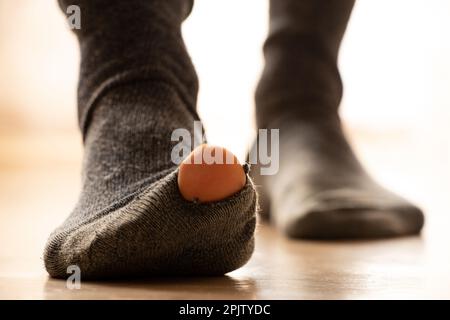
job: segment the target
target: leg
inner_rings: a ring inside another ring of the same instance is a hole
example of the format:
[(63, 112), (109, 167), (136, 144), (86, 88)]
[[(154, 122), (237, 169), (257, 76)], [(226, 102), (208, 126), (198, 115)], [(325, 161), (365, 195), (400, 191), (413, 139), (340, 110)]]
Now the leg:
[(45, 267), (52, 277), (65, 277), (68, 265), (78, 265), (84, 278), (96, 278), (132, 276), (224, 274), (241, 266), (249, 259), (253, 249), (253, 234), (255, 223), (255, 194), (251, 181), (247, 179), (244, 188), (230, 198), (212, 203), (195, 203), (186, 201), (181, 195), (177, 185), (178, 168), (171, 160), (171, 132), (177, 128), (187, 128), (192, 134), (194, 121), (198, 119), (196, 111), (197, 78), (181, 37), (181, 23), (188, 14), (193, 1), (187, 0), (75, 0), (59, 0), (63, 9), (72, 4), (80, 5), (82, 15), (82, 29), (76, 31), (81, 50), (81, 66), (79, 86), (79, 117), (85, 148), (83, 167), (83, 188), (77, 205), (65, 222), (50, 235), (44, 255)]
[(342, 131), (338, 111), (342, 93), (342, 86), (337, 64), (338, 51), (355, 0), (270, 0), (270, 32), (264, 47), (266, 65), (256, 93), (257, 123), (260, 128), (280, 128), (280, 170), (276, 176), (255, 176), (256, 184), (262, 186), (263, 209), (285, 233), (293, 237), (310, 238), (360, 238), (394, 236), (419, 233), (423, 224), (423, 215), (419, 209), (400, 197), (381, 187), (368, 175), (355, 156)]

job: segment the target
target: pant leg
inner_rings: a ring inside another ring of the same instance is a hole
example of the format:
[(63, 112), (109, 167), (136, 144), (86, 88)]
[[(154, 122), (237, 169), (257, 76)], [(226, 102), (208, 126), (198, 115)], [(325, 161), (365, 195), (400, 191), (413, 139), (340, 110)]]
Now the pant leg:
[(80, 44), (81, 55), (80, 76), (78, 95), (79, 124), (84, 134), (87, 130), (92, 112), (97, 101), (112, 87), (135, 81), (155, 80), (164, 82), (176, 89), (194, 115), (198, 88), (197, 77), (183, 42), (181, 34), (181, 23), (190, 14), (194, 0), (59, 0), (60, 7), (65, 13), (69, 5), (78, 5), (81, 10), (81, 29), (75, 31)]
[(354, 0), (270, 0), (270, 21), (269, 34), (264, 46), (264, 54), (266, 63), (263, 74), (256, 93), (257, 122), (259, 127), (265, 127), (270, 122), (278, 118), (287, 116), (291, 117), (296, 116), (306, 117), (332, 113), (336, 113), (342, 96), (342, 85), (337, 64), (339, 48), (354, 4)]

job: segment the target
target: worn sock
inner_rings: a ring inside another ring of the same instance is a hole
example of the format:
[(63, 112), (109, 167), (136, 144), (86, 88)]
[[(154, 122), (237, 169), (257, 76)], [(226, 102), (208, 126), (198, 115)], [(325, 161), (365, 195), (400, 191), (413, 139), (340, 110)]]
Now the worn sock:
[(424, 220), (422, 212), (408, 201), (383, 188), (369, 176), (357, 159), (343, 133), (338, 113), (342, 92), (342, 86), (337, 64), (338, 50), (355, 0), (270, 0), (270, 32), (264, 48), (266, 65), (256, 93), (257, 121), (259, 128), (280, 128), (280, 168), (278, 174), (271, 176), (258, 176), (259, 170), (252, 170), (256, 184), (261, 186), (261, 205), (264, 213), (289, 236), (301, 238), (363, 238), (397, 236), (417, 233), (421, 230)]
[(69, 5), (79, 5), (82, 13), (82, 29), (76, 31), (82, 53), (79, 89), (79, 118), (84, 141), (84, 152), (82, 190), (77, 205), (66, 221), (51, 234), (44, 253), (45, 268), (52, 277), (65, 278), (68, 265), (78, 265), (83, 279), (94, 279), (119, 277), (170, 275), (221, 275), (242, 266), (249, 258), (253, 250), (254, 239), (256, 195), (251, 181), (248, 177), (242, 190), (224, 200), (208, 203), (196, 203), (185, 200), (180, 193), (177, 182), (178, 168), (171, 160), (171, 151), (176, 142), (171, 141), (172, 130), (185, 127), (193, 136), (194, 120), (199, 120), (195, 108), (197, 89), (197, 77), (182, 40), (180, 27), (183, 19), (188, 15), (192, 2), (183, 0), (141, 0), (119, 1), (64, 0), (59, 2), (63, 10)]

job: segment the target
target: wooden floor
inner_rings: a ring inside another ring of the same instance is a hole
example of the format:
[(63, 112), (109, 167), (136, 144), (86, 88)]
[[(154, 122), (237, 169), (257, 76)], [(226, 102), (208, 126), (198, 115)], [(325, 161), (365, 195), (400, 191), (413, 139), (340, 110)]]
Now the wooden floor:
[(330, 242), (295, 241), (286, 239), (270, 226), (258, 225), (256, 251), (248, 265), (223, 277), (211, 278), (154, 279), (116, 282), (82, 282), (80, 291), (67, 289), (65, 281), (49, 279), (43, 268), (41, 253), (48, 233), (63, 220), (76, 200), (79, 184), (79, 157), (81, 153), (78, 137), (61, 135), (30, 137), (0, 135), (0, 146), (0, 298), (5, 299), (264, 299), (339, 299), (450, 298), (450, 253), (449, 176), (442, 148), (402, 134), (376, 139), (369, 135), (359, 134), (355, 142), (362, 157), (379, 178), (405, 195), (414, 198), (427, 211), (427, 224), (422, 236), (376, 241)]

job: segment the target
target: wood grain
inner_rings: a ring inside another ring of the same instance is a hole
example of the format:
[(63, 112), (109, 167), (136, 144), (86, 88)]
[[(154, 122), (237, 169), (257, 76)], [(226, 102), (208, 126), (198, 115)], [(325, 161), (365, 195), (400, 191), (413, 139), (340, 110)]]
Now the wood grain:
[[(55, 134), (48, 136), (27, 136), (1, 135), (0, 145), (15, 146), (3, 151), (0, 173), (0, 298), (7, 299), (343, 299), (450, 298), (450, 242), (448, 204), (444, 200), (448, 190), (444, 184), (429, 184), (427, 190), (419, 200), (427, 212), (427, 224), (423, 236), (374, 241), (328, 242), (296, 241), (287, 239), (270, 226), (258, 224), (256, 251), (248, 265), (223, 277), (209, 278), (181, 278), (147, 279), (110, 282), (83, 282), (80, 290), (67, 290), (65, 281), (49, 279), (46, 275), (41, 258), (42, 249), (48, 233), (64, 219), (74, 203), (78, 194), (81, 149), (74, 135)], [(361, 141), (370, 147), (358, 148), (362, 155), (371, 159), (368, 164), (375, 164), (376, 172), (383, 172), (390, 177), (404, 165), (403, 173), (415, 170), (414, 182), (428, 181), (431, 168), (411, 160), (405, 165), (400, 161), (417, 151), (402, 138), (403, 153), (397, 160), (387, 157), (382, 151), (390, 148), (388, 142), (378, 144), (368, 137), (360, 134), (359, 146)], [(404, 188), (412, 195), (424, 189), (422, 184), (416, 183)], [(387, 140), (392, 144), (401, 143), (394, 136)], [(439, 182), (446, 177), (446, 171), (442, 168)], [(60, 154), (58, 150), (72, 150)], [(397, 178), (403, 181), (406, 177), (401, 175)]]

